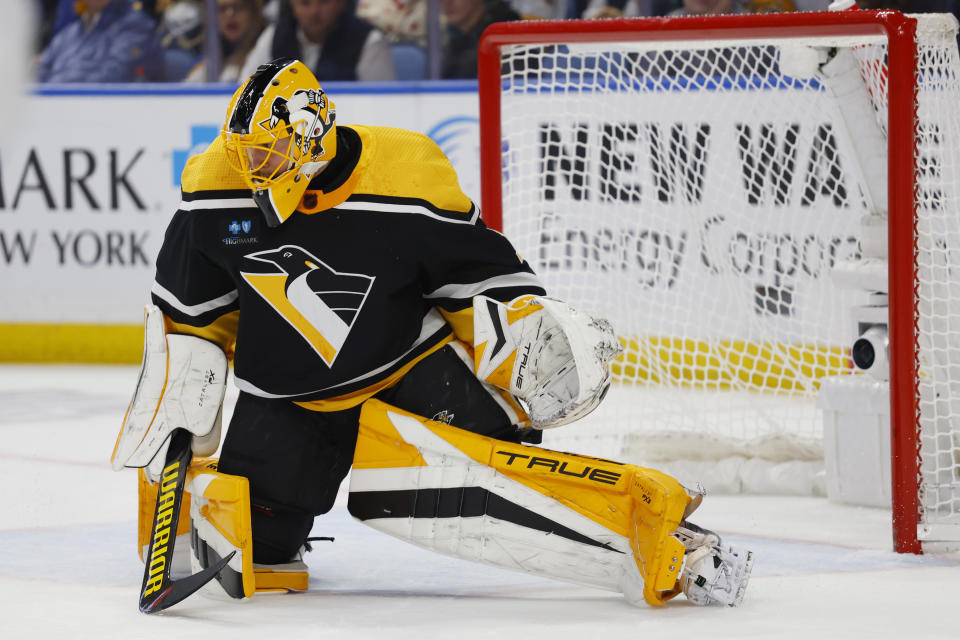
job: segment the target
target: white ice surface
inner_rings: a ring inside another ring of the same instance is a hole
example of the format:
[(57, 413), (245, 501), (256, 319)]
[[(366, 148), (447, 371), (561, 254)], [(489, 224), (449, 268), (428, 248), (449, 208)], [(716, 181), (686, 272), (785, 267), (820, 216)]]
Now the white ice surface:
[(820, 498), (708, 496), (696, 520), (755, 552), (755, 572), (742, 607), (734, 609), (697, 608), (678, 598), (662, 609), (630, 607), (619, 595), (456, 560), (424, 551), (369, 529), (350, 518), (341, 499), (332, 512), (317, 519), (312, 535), (334, 535), (335, 543), (318, 543), (307, 559), (311, 569), (310, 590), (302, 595), (261, 595), (242, 602), (206, 593), (197, 594), (159, 615), (139, 614), (136, 604), (143, 571), (135, 550), (136, 473), (111, 471), (108, 460), (137, 374), (132, 367), (49, 367), (0, 365), (0, 481), (5, 499), (0, 514), (0, 638), (105, 638), (224, 639), (499, 638), (530, 640), (568, 638), (750, 638), (805, 639), (960, 638), (960, 620), (952, 614), (960, 602), (960, 559), (955, 556), (902, 556), (891, 552), (890, 511), (837, 505)]

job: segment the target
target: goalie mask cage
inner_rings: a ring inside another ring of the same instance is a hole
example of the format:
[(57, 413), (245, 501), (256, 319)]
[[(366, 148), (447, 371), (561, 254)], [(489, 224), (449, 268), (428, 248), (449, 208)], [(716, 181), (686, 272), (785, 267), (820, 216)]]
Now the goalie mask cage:
[[(482, 37), (479, 66), (482, 208), (487, 224), (504, 232), (543, 279), (551, 295), (611, 320), (627, 349), (614, 366), (614, 385), (600, 409), (580, 423), (546, 434), (543, 444), (660, 467), (689, 481), (682, 469), (724, 469), (731, 460), (747, 476), (755, 459), (781, 470), (806, 463), (823, 470), (823, 413), (816, 398), (826, 379), (854, 380), (886, 390), (886, 383), (853, 368), (850, 345), (869, 325), (889, 326), (889, 400), (851, 410), (890, 414), (894, 548), (902, 553), (954, 547), (960, 538), (960, 130), (956, 20), (945, 15), (910, 16), (891, 11), (841, 12), (494, 24)], [(829, 81), (821, 62), (851, 59), (853, 72)]]

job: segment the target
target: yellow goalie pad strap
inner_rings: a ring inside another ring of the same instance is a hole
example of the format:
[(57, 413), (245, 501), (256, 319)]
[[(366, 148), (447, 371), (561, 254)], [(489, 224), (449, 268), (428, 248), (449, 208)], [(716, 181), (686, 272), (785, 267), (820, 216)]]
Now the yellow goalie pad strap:
[(192, 499), (201, 505), (198, 516), (214, 528), (221, 539), (219, 545), (228, 544), (229, 548), (215, 549), (218, 543), (213, 539), (204, 540), (222, 556), (235, 548), (238, 552), (226, 569), (238, 573), (233, 577), (240, 580), (244, 597), (250, 597), (255, 593), (285, 591), (305, 591), (308, 587), (309, 576), (306, 566), (300, 562), (274, 566), (252, 564), (252, 536), (249, 482), (245, 477), (224, 474), (216, 471), (216, 459), (196, 460), (188, 474), (188, 489), (201, 493)]
[(650, 604), (656, 606), (679, 594), (679, 579), (684, 559), (685, 549), (684, 544), (671, 535), (680, 524), (691, 498), (684, 487), (673, 478), (656, 470), (635, 467), (639, 472), (634, 474), (631, 481), (630, 491), (634, 507), (632, 519), (636, 530), (630, 535), (632, 552), (644, 579), (644, 599)]
[[(353, 468), (362, 470), (449, 466), (457, 463), (450, 454), (451, 448), (463, 456), (464, 468), (473, 462), (490, 467), (500, 474), (533, 490), (610, 531), (628, 540), (644, 583), (643, 597), (651, 605), (660, 605), (675, 594), (685, 547), (671, 535), (678, 527), (691, 497), (678, 481), (658, 471), (607, 460), (499, 441), (406, 412), (376, 400), (370, 400), (363, 406)], [(398, 427), (407, 418), (413, 418), (444, 443), (431, 452), (432, 445), (409, 442)]]
[(224, 570), (232, 572), (234, 583), (239, 580), (244, 598), (252, 596), (257, 589), (252, 560), (252, 532), (251, 523), (249, 481), (244, 477), (225, 474), (216, 471), (216, 460), (204, 459), (195, 461), (191, 466), (187, 478), (187, 492), (191, 497), (191, 516), (198, 536), (222, 558), (235, 550), (236, 554)]
[(273, 592), (307, 591), (309, 582), (309, 575), (307, 569), (297, 570), (283, 570), (257, 565), (254, 569), (256, 593)]
[[(202, 489), (199, 495), (201, 516), (233, 547), (237, 549), (240, 560), (232, 562), (227, 566), (240, 564), (237, 568), (244, 595), (249, 596), (255, 592), (255, 577), (252, 562), (252, 537), (250, 519), (249, 485), (246, 478), (219, 473), (216, 469), (217, 460), (213, 458), (197, 458), (192, 461), (188, 472), (177, 528), (177, 536), (189, 534), (191, 530), (191, 507), (195, 498), (191, 492)], [(138, 549), (142, 561), (150, 539), (158, 489), (158, 485), (150, 483), (144, 470), (140, 468), (138, 487)], [(218, 553), (223, 556), (225, 549), (217, 549)], [(193, 482), (202, 475), (201, 482)]]

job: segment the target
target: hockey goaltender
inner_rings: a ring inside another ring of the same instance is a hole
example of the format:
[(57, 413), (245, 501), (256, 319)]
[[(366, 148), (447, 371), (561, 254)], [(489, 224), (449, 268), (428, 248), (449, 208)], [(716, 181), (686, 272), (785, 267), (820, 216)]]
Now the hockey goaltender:
[[(563, 426), (597, 407), (610, 384), (609, 364), (622, 349), (609, 323), (552, 298), (505, 237), (485, 227), (477, 206), (461, 192), (452, 166), (428, 136), (374, 125), (337, 125), (334, 105), (302, 62), (283, 58), (262, 66), (237, 90), (230, 103), (221, 137), (188, 162), (182, 177), (182, 200), (167, 229), (145, 318), (145, 349), (140, 377), (111, 459), (115, 469), (140, 468), (140, 547), (146, 564), (140, 606), (146, 612), (167, 608), (214, 578), (234, 598), (250, 597), (259, 591), (308, 589), (307, 567), (302, 559), (315, 516), (328, 512), (350, 468), (349, 512), (375, 529), (441, 553), (622, 593), (630, 603), (660, 605), (682, 592), (696, 604), (739, 605), (752, 567), (752, 554), (723, 545), (718, 536), (687, 521), (703, 496), (657, 470), (539, 448), (542, 429)], [(208, 458), (220, 445), (220, 418), (229, 358), (240, 394), (218, 459)], [(194, 574), (176, 581), (169, 577), (177, 533), (190, 533)]]

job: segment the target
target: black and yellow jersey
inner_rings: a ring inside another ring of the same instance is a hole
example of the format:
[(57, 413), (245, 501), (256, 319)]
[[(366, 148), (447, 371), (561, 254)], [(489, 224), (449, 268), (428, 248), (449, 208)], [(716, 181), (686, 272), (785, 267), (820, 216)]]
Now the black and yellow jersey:
[(353, 406), (399, 379), (413, 364), (456, 336), (472, 345), (472, 297), (480, 293), (502, 301), (546, 292), (533, 272), (504, 236), (484, 226), (477, 207), (460, 190), (453, 168), (436, 145), (423, 134), (381, 127), (339, 126), (337, 157), (311, 183), (296, 212), (278, 228), (267, 227), (250, 191), (228, 163), (221, 138), (188, 162), (182, 178), (182, 201), (167, 230), (158, 258), (152, 299), (166, 314), (168, 332), (193, 334), (215, 341), (233, 355), (238, 388), (258, 396), (288, 398), (316, 410), (339, 410)]

